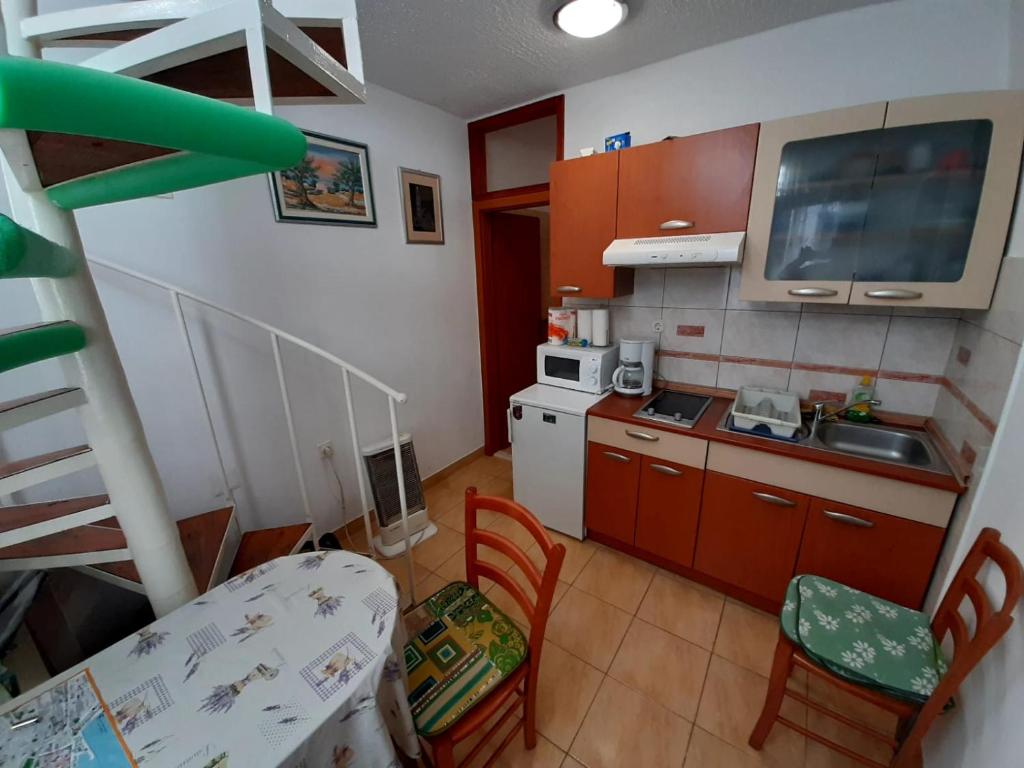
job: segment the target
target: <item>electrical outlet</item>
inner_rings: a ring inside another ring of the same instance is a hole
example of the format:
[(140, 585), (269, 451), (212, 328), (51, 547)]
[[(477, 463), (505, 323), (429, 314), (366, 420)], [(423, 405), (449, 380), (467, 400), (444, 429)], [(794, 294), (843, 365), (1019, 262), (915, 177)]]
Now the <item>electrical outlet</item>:
[(656, 333), (661, 333), (664, 328), (664, 324), (662, 320), (657, 320), (652, 323), (652, 330)]
[(317, 446), (320, 457), (327, 459), (333, 457), (335, 452), (333, 442), (329, 440), (321, 443)]

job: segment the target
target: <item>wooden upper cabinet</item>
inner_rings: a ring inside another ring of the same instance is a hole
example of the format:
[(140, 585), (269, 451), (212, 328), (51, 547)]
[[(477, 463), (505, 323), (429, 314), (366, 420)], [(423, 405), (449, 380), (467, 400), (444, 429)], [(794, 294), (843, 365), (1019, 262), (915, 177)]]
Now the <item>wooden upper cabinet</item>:
[(692, 566), (697, 533), (704, 472), (692, 467), (644, 455), (641, 466), (635, 537), (635, 544), (638, 548), (685, 567)]
[(627, 544), (633, 545), (636, 520), (636, 512), (641, 462), (641, 456), (636, 453), (600, 443), (589, 442), (587, 456), (585, 520), (588, 530), (600, 533)]
[(746, 230), (759, 128), (757, 123), (634, 147), (619, 152), (619, 197), (616, 224), (616, 238), (631, 238), (741, 231)]
[(607, 267), (602, 264), (603, 251), (615, 238), (619, 152), (610, 152), (554, 163), (550, 167), (550, 274), (552, 295), (597, 298), (609, 298), (632, 293), (633, 270)]
[(796, 569), (797, 573), (815, 574), (918, 610), (925, 597), (933, 569), (942, 545), (945, 529), (822, 499), (812, 499)]

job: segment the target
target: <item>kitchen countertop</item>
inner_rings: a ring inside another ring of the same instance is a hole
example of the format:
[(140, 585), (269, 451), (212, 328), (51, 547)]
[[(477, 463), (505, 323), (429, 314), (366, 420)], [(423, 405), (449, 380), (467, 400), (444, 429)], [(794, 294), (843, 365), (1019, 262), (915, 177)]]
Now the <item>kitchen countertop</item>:
[[(657, 389), (647, 398), (629, 397), (612, 393), (588, 410), (587, 415), (618, 421), (650, 429), (656, 429), (716, 442), (720, 442), (812, 462), (935, 488), (961, 494), (967, 487), (948, 469), (944, 473), (925, 470), (823, 450), (808, 446), (717, 429), (719, 422), (732, 403), (731, 398), (715, 397), (694, 427), (689, 428), (637, 418), (633, 415), (642, 405), (662, 390)], [(677, 390), (686, 393), (685, 387)]]

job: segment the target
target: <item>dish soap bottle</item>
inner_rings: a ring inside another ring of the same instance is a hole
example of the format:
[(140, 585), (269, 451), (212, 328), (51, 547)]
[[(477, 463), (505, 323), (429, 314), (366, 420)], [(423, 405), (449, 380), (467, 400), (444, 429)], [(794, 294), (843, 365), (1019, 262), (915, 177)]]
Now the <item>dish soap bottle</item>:
[(868, 402), (874, 398), (874, 385), (871, 377), (866, 375), (861, 378), (860, 383), (852, 389), (850, 401), (854, 405), (846, 411), (846, 418), (851, 421), (866, 423), (872, 421), (871, 408)]

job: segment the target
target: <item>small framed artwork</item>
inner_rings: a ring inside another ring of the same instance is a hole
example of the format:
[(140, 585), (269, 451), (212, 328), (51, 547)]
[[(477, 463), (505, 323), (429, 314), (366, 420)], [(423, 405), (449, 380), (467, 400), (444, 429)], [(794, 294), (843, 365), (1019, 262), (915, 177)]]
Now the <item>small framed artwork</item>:
[(285, 222), (377, 227), (369, 164), (368, 146), (364, 144), (308, 131), (303, 131), (308, 141), (307, 155), (299, 165), (269, 175), (275, 206), (275, 216), (278, 222)]
[(400, 167), (399, 174), (407, 244), (444, 244), (444, 239), (441, 194), (441, 181), (438, 175)]

